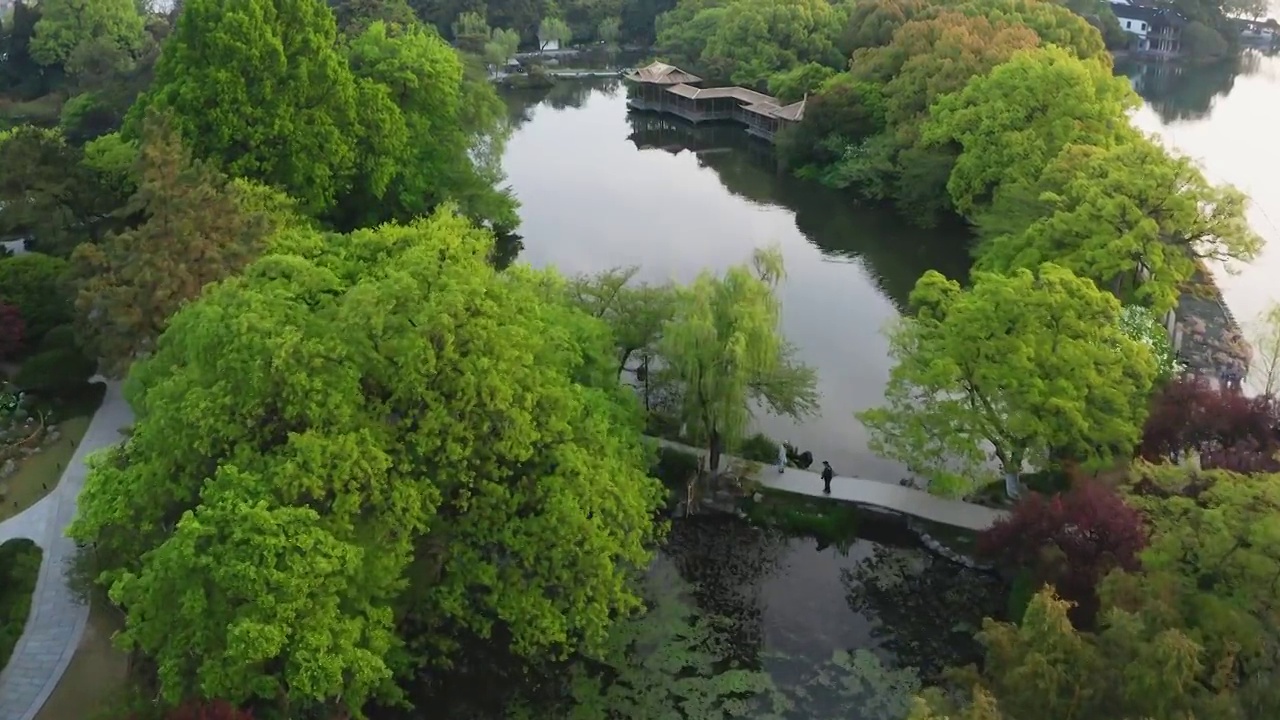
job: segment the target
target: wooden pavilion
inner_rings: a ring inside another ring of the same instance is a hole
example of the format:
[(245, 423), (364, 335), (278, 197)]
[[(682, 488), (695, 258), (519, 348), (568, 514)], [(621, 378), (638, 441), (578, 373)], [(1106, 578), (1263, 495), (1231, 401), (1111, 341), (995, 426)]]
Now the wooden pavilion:
[(694, 123), (721, 121), (731, 121), (744, 125), (750, 134), (771, 141), (782, 127), (800, 122), (803, 118), (806, 100), (784, 105), (777, 98), (738, 86), (707, 88), (697, 87), (703, 82), (701, 78), (669, 64), (656, 62), (626, 74), (624, 78), (630, 85), (628, 104), (634, 110), (670, 113)]

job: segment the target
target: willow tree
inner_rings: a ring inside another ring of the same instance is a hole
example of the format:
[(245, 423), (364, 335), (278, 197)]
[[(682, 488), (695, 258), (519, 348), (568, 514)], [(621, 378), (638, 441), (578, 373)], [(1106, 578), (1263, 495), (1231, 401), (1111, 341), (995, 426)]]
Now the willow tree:
[(749, 426), (752, 404), (760, 403), (777, 414), (799, 419), (818, 410), (815, 371), (794, 360), (794, 348), (783, 337), (780, 327), (781, 306), (775, 290), (785, 274), (779, 249), (756, 250), (751, 263), (732, 267), (721, 277), (706, 271), (678, 293), (673, 318), (664, 326), (658, 350), (665, 367), (661, 375), (672, 383), (680, 399), (681, 419), (690, 432), (707, 443), (710, 470), (717, 470), (723, 449), (741, 438)]
[(327, 236), (305, 229), (275, 238), (275, 251), (178, 311), (151, 357), (135, 366), (125, 390), (138, 418), (127, 445), (96, 462), (86, 481), (72, 535), (96, 543), (111, 595), (128, 617), (122, 640), (153, 662), (165, 700), (212, 698), (272, 704), (286, 717), (355, 715), (371, 697), (396, 701), (393, 665), (456, 660), (459, 637), (487, 637), (526, 657), (554, 657), (602, 646), (612, 621), (641, 607), (627, 578), (650, 561), (662, 488), (646, 475), (649, 457), (641, 441), (642, 419), (633, 397), (617, 385), (607, 328), (566, 305), (549, 303), (534, 272), (521, 268), (500, 274), (488, 264), (493, 238), (452, 213), (444, 210), (409, 227), (388, 225), (347, 236)]

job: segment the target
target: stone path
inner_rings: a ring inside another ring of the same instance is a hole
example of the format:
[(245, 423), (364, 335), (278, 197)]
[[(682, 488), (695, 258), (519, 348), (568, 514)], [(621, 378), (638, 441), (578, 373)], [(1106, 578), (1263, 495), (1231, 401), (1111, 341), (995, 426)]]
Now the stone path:
[(86, 475), (85, 460), (89, 454), (121, 441), (121, 431), (133, 423), (132, 413), (117, 382), (108, 382), (104, 399), (55, 489), (35, 505), (15, 517), (0, 523), (0, 541), (24, 536), (36, 542), (44, 551), (31, 611), (24, 632), (0, 678), (0, 720), (33, 720), (60, 680), (77, 648), (90, 610), (68, 586), (64, 572), (76, 553), (76, 545), (63, 533), (76, 513), (77, 499)]
[[(1003, 511), (965, 502), (938, 497), (925, 492), (893, 483), (836, 475), (831, 484), (831, 495), (824, 495), (820, 473), (788, 467), (780, 474), (774, 464), (762, 464), (761, 468), (752, 479), (771, 489), (815, 497), (822, 497), (892, 510), (926, 520), (976, 531), (986, 529), (1007, 513)], [(684, 444), (658, 439), (659, 445), (697, 454), (702, 450)], [(730, 457), (722, 456), (722, 464)]]

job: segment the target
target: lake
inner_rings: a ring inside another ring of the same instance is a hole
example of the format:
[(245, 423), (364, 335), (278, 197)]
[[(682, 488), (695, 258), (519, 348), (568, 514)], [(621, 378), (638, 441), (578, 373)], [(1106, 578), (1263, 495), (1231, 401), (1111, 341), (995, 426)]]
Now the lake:
[[(865, 431), (852, 414), (880, 403), (890, 368), (883, 328), (897, 318), (916, 279), (929, 268), (962, 278), (969, 268), (963, 228), (924, 230), (910, 226), (887, 210), (854, 206), (846, 197), (776, 171), (769, 147), (732, 126), (696, 127), (662, 116), (627, 112), (623, 87), (614, 79), (560, 84), (550, 91), (507, 93), (517, 125), (503, 162), (521, 206), (524, 262), (555, 266), (567, 273), (590, 273), (620, 266), (640, 266), (640, 280), (687, 282), (704, 270), (718, 271), (748, 258), (753, 247), (779, 243), (787, 263), (788, 277), (779, 290), (783, 305), (783, 331), (818, 374), (822, 408), (817, 416), (802, 422), (759, 416), (757, 429), (812, 451), (817, 460), (829, 460), (840, 474), (893, 482), (907, 474), (904, 467), (869, 453)], [(1194, 158), (1213, 181), (1234, 183), (1253, 198), (1248, 218), (1269, 244), (1253, 265), (1214, 271), (1234, 314), (1247, 326), (1278, 297), (1275, 278), (1280, 276), (1280, 147), (1272, 130), (1280, 120), (1280, 57), (1251, 52), (1237, 60), (1205, 66), (1119, 63), (1116, 71), (1129, 76), (1146, 102), (1133, 116), (1136, 126), (1159, 135), (1170, 148)]]
[(749, 259), (752, 248), (777, 242), (786, 258), (788, 276), (780, 288), (785, 335), (799, 347), (802, 359), (817, 369), (821, 414), (798, 425), (789, 420), (760, 416), (758, 428), (777, 440), (787, 440), (813, 452), (817, 461), (830, 460), (837, 473), (894, 482), (906, 475), (905, 469), (868, 452), (865, 432), (852, 413), (880, 404), (890, 368), (883, 328), (897, 316), (917, 278), (930, 268), (961, 278), (969, 266), (963, 227), (925, 231), (908, 225), (889, 211), (856, 207), (842, 195), (779, 173), (773, 166), (770, 147), (733, 126), (697, 128), (659, 115), (627, 113), (624, 90), (616, 79), (586, 83), (561, 83), (549, 93), (515, 93), (508, 97), (518, 124), (503, 160), (510, 183), (520, 201), (524, 244), (520, 260), (539, 266), (553, 265), (566, 273), (591, 273), (619, 266), (640, 266), (642, 281), (689, 281), (705, 270), (717, 271)]
[[(1201, 67), (1180, 68), (1176, 65), (1119, 68), (1132, 78), (1146, 102), (1133, 119), (1139, 128), (1158, 134), (1167, 146), (1196, 160), (1212, 181), (1236, 185), (1253, 199), (1248, 216), (1252, 226), (1268, 243), (1256, 261), (1232, 274), (1218, 266), (1214, 271), (1229, 306), (1249, 332), (1255, 318), (1270, 304), (1280, 299), (1280, 200), (1280, 139), (1276, 130), (1280, 123), (1280, 56), (1254, 52), (1237, 61)], [(1280, 3), (1272, 3), (1272, 16), (1280, 17)]]

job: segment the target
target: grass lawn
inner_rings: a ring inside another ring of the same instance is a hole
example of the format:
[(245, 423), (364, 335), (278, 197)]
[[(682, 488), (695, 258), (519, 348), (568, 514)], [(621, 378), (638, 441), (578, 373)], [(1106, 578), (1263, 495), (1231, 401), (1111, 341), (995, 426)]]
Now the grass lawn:
[(33, 593), (36, 585), (42, 554), (41, 549), (28, 539), (12, 539), (0, 545), (0, 669), (5, 666), (22, 634), (30, 611)]
[(56, 486), (62, 474), (84, 435), (92, 418), (103, 398), (105, 386), (101, 384), (90, 384), (81, 392), (62, 400), (50, 402), (40, 409), (54, 412), (61, 435), (60, 439), (40, 452), (22, 459), (16, 473), (0, 483), (4, 498), (0, 506), (0, 520), (14, 516), (37, 502)]

